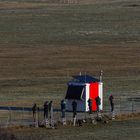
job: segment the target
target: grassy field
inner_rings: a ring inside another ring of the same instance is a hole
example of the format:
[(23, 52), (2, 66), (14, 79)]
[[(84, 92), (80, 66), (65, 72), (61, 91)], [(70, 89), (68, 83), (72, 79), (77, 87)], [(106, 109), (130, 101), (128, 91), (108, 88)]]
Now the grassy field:
[(119, 1), (108, 1), (110, 0), (102, 1), (86, 1), (88, 2), (79, 1), (79, 4), (60, 4), (58, 0), (51, 3), (47, 1), (18, 0), (14, 1), (4, 1), (0, 0), (0, 81), (0, 96), (1, 100), (0, 105), (17, 106), (31, 106), (33, 102), (37, 102), (41, 106), (44, 101), (53, 99), (57, 105), (62, 98), (63, 98), (67, 88), (66, 83), (70, 80), (72, 75), (78, 74), (81, 71), (84, 75), (85, 73), (98, 77), (101, 69), (104, 71), (104, 97), (107, 98), (108, 94), (112, 93), (118, 97), (120, 94), (140, 96), (140, 47), (140, 10), (139, 1), (135, 0), (133, 2), (129, 0)]
[[(42, 107), (44, 100), (53, 100), (56, 108), (58, 106), (61, 99), (64, 98), (67, 87), (67, 83), (71, 78), (72, 75), (80, 74), (79, 72), (90, 74), (98, 78), (101, 70), (102, 69), (104, 73), (103, 77), (104, 85), (104, 97), (105, 105), (107, 105), (108, 94), (113, 93), (116, 99), (121, 97), (122, 95), (140, 97), (140, 11), (140, 0), (78, 0), (76, 4), (70, 4), (61, 0), (0, 0), (0, 106), (26, 106), (31, 107), (34, 102), (38, 103), (39, 106)], [(140, 136), (140, 123), (139, 119), (134, 120), (120, 121), (115, 122), (106, 125), (100, 124), (96, 126), (90, 125), (86, 125), (82, 127), (69, 127), (52, 130), (27, 128), (15, 128), (8, 130), (21, 140), (28, 139), (28, 140), (47, 139), (53, 140), (58, 139), (69, 139), (71, 140), (79, 138), (85, 140), (113, 139), (122, 140), (138, 140)], [(4, 111), (0, 113), (0, 118), (8, 113)]]
[[(117, 121), (107, 124), (100, 124), (100, 123), (97, 125), (96, 126), (91, 124), (84, 124), (84, 126), (80, 127), (74, 127), (70, 126), (64, 127), (57, 127), (57, 129), (51, 130), (53, 129), (38, 128), (40, 129), (25, 127), (19, 127), (9, 128), (8, 131), (9, 132), (15, 135), (16, 138), (22, 140), (33, 140), (31, 139), (38, 140), (38, 139), (45, 140), (60, 140), (58, 139), (65, 140), (74, 140), (78, 138), (79, 138), (82, 140), (88, 139), (89, 140), (98, 140), (103, 139), (108, 140), (135, 140), (139, 140), (140, 135), (139, 131), (140, 127), (140, 120), (138, 119), (134, 120), (129, 120), (121, 121)], [(26, 132), (26, 136), (25, 134)]]
[(0, 16), (1, 20), (0, 24), (1, 28), (0, 40), (1, 44), (17, 44), (36, 45), (40, 47), (40, 45), (85, 45), (89, 46), (89, 45), (105, 43), (105, 44), (110, 43), (116, 44), (117, 43), (135, 42), (139, 41), (139, 6), (135, 7), (132, 7), (127, 4), (122, 2), (105, 4), (83, 5), (61, 5), (63, 4), (54, 5), (31, 2), (29, 3), (16, 2), (11, 4), (7, 3), (1, 7), (1, 11)]

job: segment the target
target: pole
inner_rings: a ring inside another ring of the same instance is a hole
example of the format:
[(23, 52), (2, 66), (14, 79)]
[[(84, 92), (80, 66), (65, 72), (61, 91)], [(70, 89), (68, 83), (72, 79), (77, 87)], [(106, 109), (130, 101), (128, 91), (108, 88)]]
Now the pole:
[(86, 71), (85, 73), (85, 84), (86, 82)]
[(132, 113), (134, 113), (134, 101), (132, 97)]
[(103, 78), (102, 79), (103, 75), (103, 70), (101, 70), (100, 73), (100, 82), (102, 82)]

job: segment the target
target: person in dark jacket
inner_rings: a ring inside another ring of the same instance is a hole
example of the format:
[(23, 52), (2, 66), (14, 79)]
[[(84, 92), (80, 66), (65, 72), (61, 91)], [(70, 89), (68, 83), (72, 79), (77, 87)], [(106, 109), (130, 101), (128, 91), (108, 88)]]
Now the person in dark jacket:
[(77, 102), (74, 100), (72, 103), (73, 114), (73, 118), (75, 118), (77, 114)]
[(73, 126), (77, 125), (76, 124), (76, 120), (77, 110), (77, 102), (74, 100), (72, 103), (73, 115)]
[(38, 118), (36, 117), (37, 115), (38, 108), (36, 103), (34, 104), (33, 105), (32, 109), (34, 122), (38, 121), (36, 119)]
[(98, 95), (95, 99), (97, 108), (97, 112), (101, 111), (99, 109), (100, 103), (101, 105), (101, 100), (99, 96)]
[(32, 108), (33, 115), (33, 119), (34, 121), (35, 127), (38, 127), (39, 119), (39, 113), (38, 115), (39, 111), (39, 106), (38, 108), (36, 103), (35, 103)]
[(111, 112), (115, 111), (114, 110), (114, 98), (112, 94), (109, 96), (109, 100), (111, 108)]
[(44, 120), (48, 119), (48, 115), (49, 107), (48, 101), (47, 100), (44, 104)]
[(53, 105), (52, 107), (53, 103), (53, 101), (50, 101), (48, 107), (49, 105), (49, 116), (51, 120), (51, 116), (52, 112), (51, 113), (52, 109)]
[(90, 114), (92, 114), (92, 99), (90, 97), (88, 100), (89, 113)]
[(62, 118), (65, 118), (66, 104), (65, 100), (62, 100), (61, 103), (61, 108)]

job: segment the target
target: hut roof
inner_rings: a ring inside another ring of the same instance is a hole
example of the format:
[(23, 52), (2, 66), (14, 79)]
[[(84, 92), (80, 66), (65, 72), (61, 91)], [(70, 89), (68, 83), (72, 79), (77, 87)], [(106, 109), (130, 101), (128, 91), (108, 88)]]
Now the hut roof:
[(100, 80), (91, 76), (87, 75), (75, 75), (77, 76), (73, 76), (73, 80), (70, 82), (73, 82), (74, 80), (74, 82), (87, 83), (100, 82)]

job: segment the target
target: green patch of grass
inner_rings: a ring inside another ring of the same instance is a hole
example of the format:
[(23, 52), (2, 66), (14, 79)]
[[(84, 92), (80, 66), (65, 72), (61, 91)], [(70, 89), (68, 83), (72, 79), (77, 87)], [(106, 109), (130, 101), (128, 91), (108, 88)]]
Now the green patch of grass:
[(81, 127), (72, 127), (74, 126), (61, 127), (57, 129), (51, 130), (43, 128), (36, 129), (30, 128), (21, 128), (13, 129), (12, 131), (16, 136), (16, 137), (24, 140), (25, 139), (33, 139), (35, 138), (44, 140), (45, 139), (52, 140), (50, 139), (56, 140), (54, 139), (60, 140), (58, 139), (65, 140), (70, 140), (68, 139), (74, 140), (75, 138), (85, 140), (83, 139), (96, 140), (104, 139), (107, 140), (112, 140), (116, 139), (120, 140), (124, 139), (125, 140), (131, 140), (135, 139), (138, 140), (140, 135), (139, 136), (139, 132), (140, 126), (139, 128), (140, 121), (138, 120), (129, 120), (125, 121), (121, 121), (113, 122), (110, 124), (97, 124), (97, 126), (93, 126), (92, 124), (87, 124)]
[(79, 45), (84, 45), (96, 43), (105, 43), (133, 41), (140, 41), (139, 38), (140, 33), (139, 30), (139, 15), (140, 11), (137, 7), (132, 9), (124, 7), (120, 5), (104, 5), (106, 6), (98, 5), (71, 5), (67, 6), (63, 5), (64, 6), (58, 5), (49, 5), (41, 8), (33, 9), (17, 9), (3, 10), (0, 14), (0, 29), (1, 31), (0, 36), (0, 40), (1, 44), (32, 44), (65, 44), (70, 45), (74, 44)]

